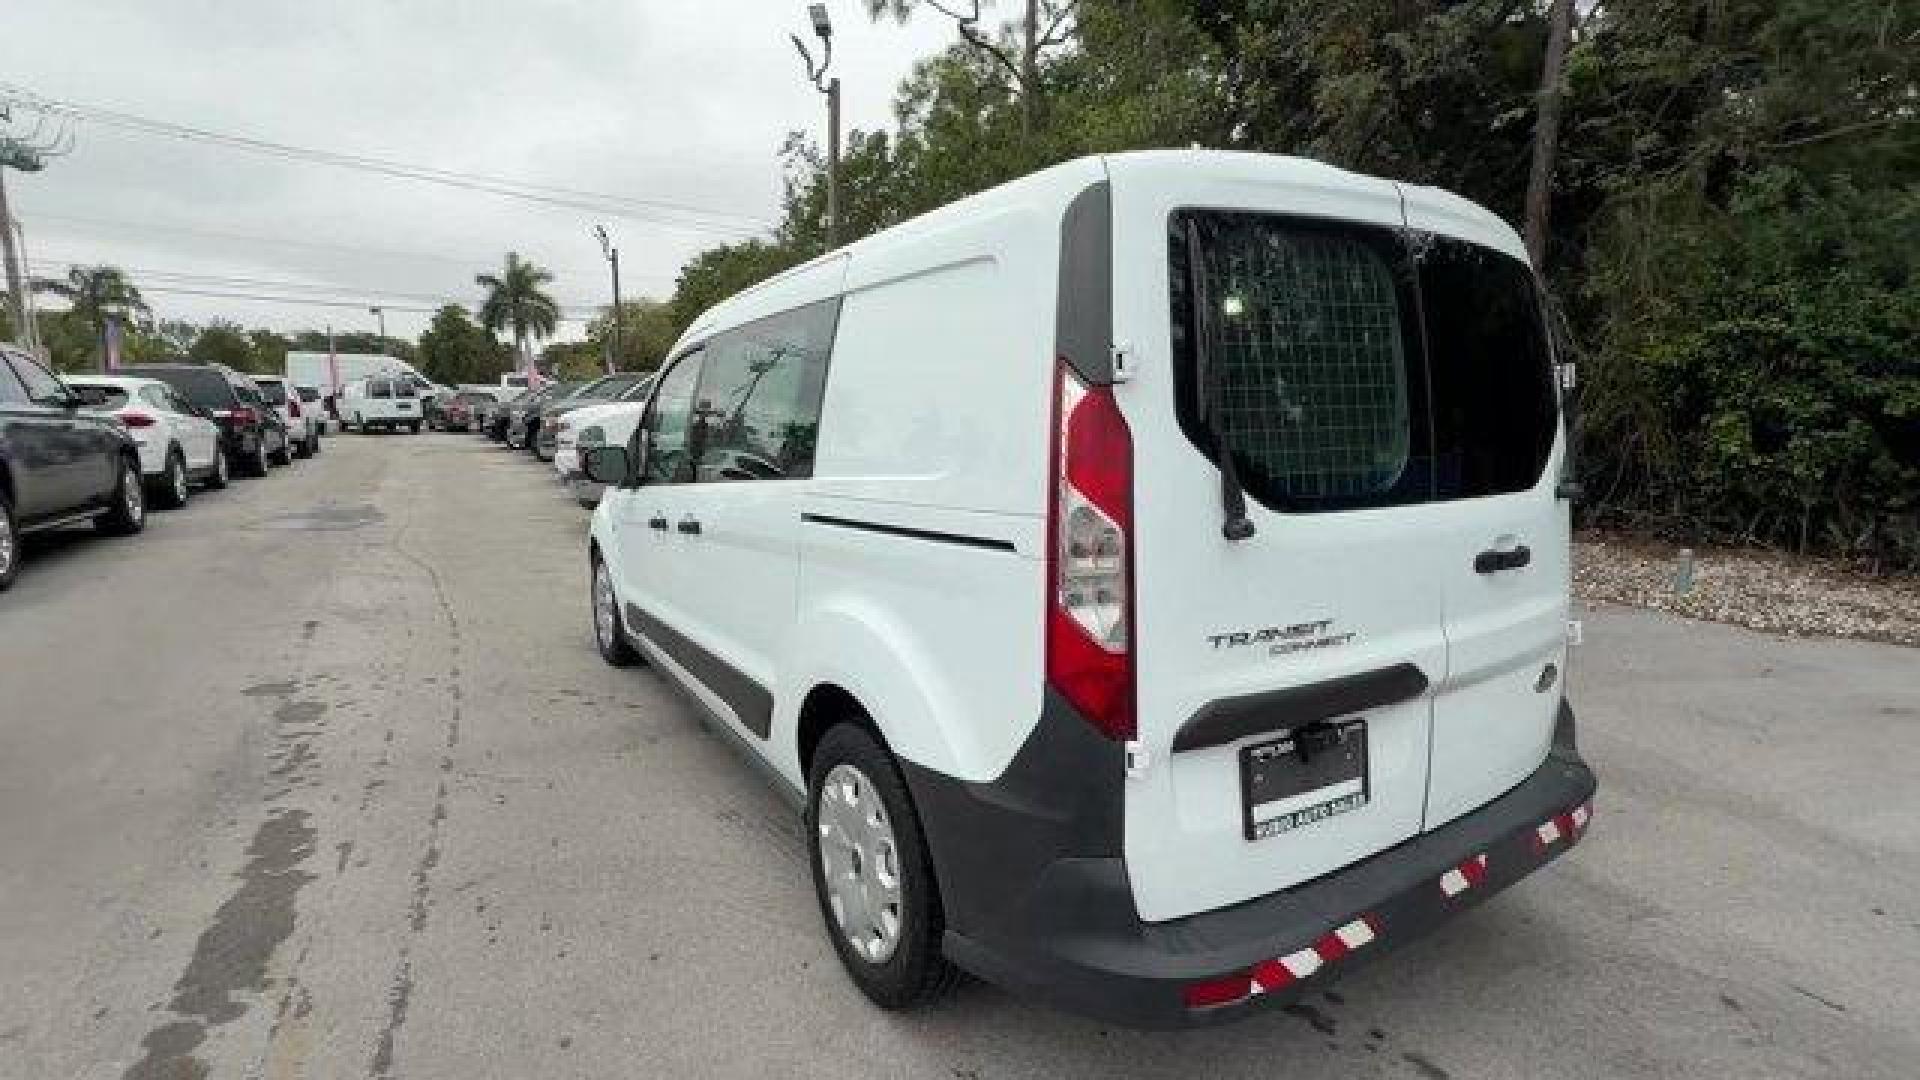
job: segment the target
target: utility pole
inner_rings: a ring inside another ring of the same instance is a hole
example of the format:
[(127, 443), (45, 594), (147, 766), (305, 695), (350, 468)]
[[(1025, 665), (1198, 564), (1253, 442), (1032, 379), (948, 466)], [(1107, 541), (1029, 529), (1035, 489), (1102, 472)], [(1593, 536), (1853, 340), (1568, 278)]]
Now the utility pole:
[(604, 225), (595, 227), (595, 232), (602, 246), (603, 254), (610, 264), (613, 303), (610, 328), (611, 332), (610, 348), (605, 357), (605, 372), (610, 375), (616, 372), (621, 354), (621, 334), (623, 318), (619, 264), (619, 250), (612, 242)]
[(4, 252), (5, 274), (15, 334), (31, 348), (34, 331), (29, 315), (25, 292), (27, 288), (16, 243), (14, 221), (6, 195), (5, 176), (9, 162), (0, 157), (0, 246)]
[[(4, 261), (4, 270), (17, 335), (40, 359), (46, 359), (41, 350), (37, 326), (29, 295), (32, 285), (24, 270), (24, 261), (17, 242), (17, 224), (12, 214), (5, 187), (5, 172), (10, 168), (25, 173), (37, 172), (43, 169), (47, 160), (64, 156), (72, 151), (75, 140), (74, 128), (70, 119), (60, 119), (50, 137), (44, 135), (47, 115), (41, 110), (41, 119), (25, 137), (13, 137), (0, 128), (0, 261)], [(0, 97), (0, 125), (11, 125), (16, 100)], [(30, 112), (39, 108), (29, 101), (26, 106)]]
[(384, 349), (387, 335), (384, 313), (384, 308), (380, 306), (370, 306), (368, 310), (378, 319), (378, 333)]
[(789, 36), (803, 60), (808, 77), (818, 91), (826, 97), (828, 109), (828, 151), (826, 247), (830, 250), (838, 246), (840, 233), (839, 183), (841, 130), (841, 87), (839, 78), (825, 78), (832, 59), (832, 29), (825, 3), (813, 3), (808, 8), (813, 30), (823, 44), (823, 55), (817, 67), (804, 42), (796, 35)]

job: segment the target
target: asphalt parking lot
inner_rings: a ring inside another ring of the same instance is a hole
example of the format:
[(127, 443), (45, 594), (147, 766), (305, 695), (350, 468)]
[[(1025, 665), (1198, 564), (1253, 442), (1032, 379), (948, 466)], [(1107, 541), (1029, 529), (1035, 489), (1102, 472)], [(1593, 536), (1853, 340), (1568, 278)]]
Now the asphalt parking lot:
[(1591, 612), (1571, 677), (1584, 748), (1602, 779), (1594, 830), (1572, 855), (1445, 929), (1286, 1010), (1221, 1029), (1174, 1034), (1121, 1031), (1039, 1009), (979, 983), (926, 1015), (877, 1014), (842, 976), (818, 923), (795, 817), (652, 673), (605, 668), (590, 643), (582, 549), (586, 517), (529, 458), (459, 434), (329, 438), (323, 457), (155, 516), (141, 538), (97, 541), (84, 531), (38, 540), (0, 618), (0, 1078), (43, 1078), (832, 1076), (923, 1077), (1913, 1077), (1920, 1069), (1920, 652), (1885, 645), (1789, 640), (1618, 608)]

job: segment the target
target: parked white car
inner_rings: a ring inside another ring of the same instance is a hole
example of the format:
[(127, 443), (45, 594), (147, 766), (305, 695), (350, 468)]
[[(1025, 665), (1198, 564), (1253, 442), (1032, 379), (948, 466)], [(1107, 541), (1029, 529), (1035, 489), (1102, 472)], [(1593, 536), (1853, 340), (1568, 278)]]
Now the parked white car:
[(1175, 150), (1076, 160), (954, 204), (826, 255), (723, 302), (689, 327), (659, 378), (637, 439), (585, 450), (586, 473), (611, 486), (593, 514), (588, 553), (595, 638), (610, 664), (645, 658), (678, 682), (799, 806), (826, 929), (851, 979), (881, 1007), (915, 1006), (950, 985), (955, 965), (1065, 1008), (1140, 1027), (1209, 1024), (1321, 987), (1353, 957), (1406, 943), (1569, 850), (1587, 828), (1596, 781), (1577, 753), (1563, 676), (1569, 638), (1569, 512), (1559, 483), (1565, 440), (1540, 298), (1519, 237), (1495, 215), (1454, 195), (1283, 157)]
[(555, 422), (555, 451), (553, 466), (561, 482), (567, 484), (582, 505), (595, 505), (600, 497), (601, 486), (586, 479), (579, 469), (579, 449), (584, 446), (604, 445), (614, 440), (624, 446), (637, 424), (652, 383), (651, 376), (637, 383), (614, 401), (581, 408), (561, 415)]
[(273, 407), (285, 425), (296, 457), (312, 457), (320, 452), (320, 443), (324, 427), (324, 411), (317, 403), (317, 390), (313, 404), (308, 402), (298, 387), (292, 384), (283, 376), (251, 376), (266, 403)]
[(195, 482), (217, 489), (226, 487), (229, 480), (227, 455), (220, 451), (220, 427), (205, 411), (189, 402), (169, 384), (155, 379), (137, 377), (69, 376), (66, 383), (89, 402), (89, 408), (116, 416), (138, 447), (143, 477), (159, 505), (171, 508), (187, 503)]
[(344, 428), (365, 434), (376, 429), (403, 430), (418, 434), (423, 422), (423, 411), (415, 380), (404, 372), (391, 376), (377, 376), (349, 383), (344, 389), (339, 410)]

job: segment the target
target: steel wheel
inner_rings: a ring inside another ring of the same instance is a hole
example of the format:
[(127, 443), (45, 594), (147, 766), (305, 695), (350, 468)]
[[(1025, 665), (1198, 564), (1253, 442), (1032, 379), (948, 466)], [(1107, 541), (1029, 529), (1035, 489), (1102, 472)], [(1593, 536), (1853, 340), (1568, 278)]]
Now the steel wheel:
[(591, 598), (598, 651), (607, 663), (616, 667), (628, 667), (638, 662), (639, 654), (623, 634), (618, 612), (618, 599), (612, 583), (610, 569), (597, 555), (592, 564)]
[(902, 922), (902, 888), (897, 840), (888, 814), (868, 776), (852, 764), (842, 762), (830, 769), (821, 792), (816, 837), (830, 908), (840, 931), (859, 956), (872, 964), (885, 964), (899, 945)]

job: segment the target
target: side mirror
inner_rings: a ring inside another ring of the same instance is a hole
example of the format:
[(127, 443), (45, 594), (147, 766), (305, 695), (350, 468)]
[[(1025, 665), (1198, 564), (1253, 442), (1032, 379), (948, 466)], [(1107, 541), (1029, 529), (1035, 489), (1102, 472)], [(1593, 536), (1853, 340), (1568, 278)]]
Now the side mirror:
[(628, 474), (628, 459), (625, 446), (601, 446), (586, 450), (581, 457), (582, 470), (591, 481), (605, 485), (620, 485), (626, 482)]

